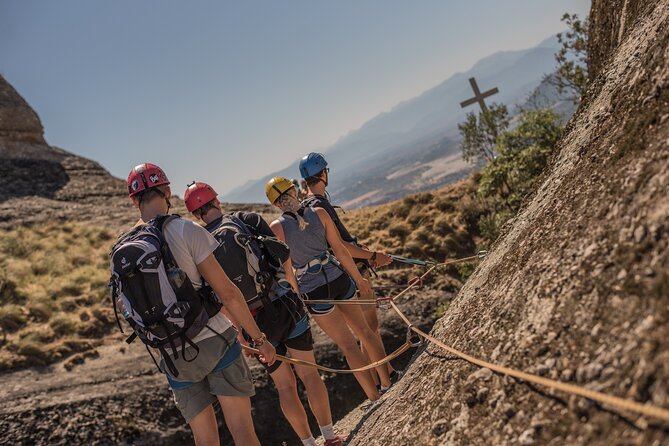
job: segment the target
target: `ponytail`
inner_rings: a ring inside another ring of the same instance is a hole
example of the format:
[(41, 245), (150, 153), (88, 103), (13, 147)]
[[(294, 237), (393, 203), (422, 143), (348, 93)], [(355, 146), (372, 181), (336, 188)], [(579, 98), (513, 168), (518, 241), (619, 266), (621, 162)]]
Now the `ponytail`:
[(304, 231), (307, 228), (308, 224), (300, 214), (299, 211), (301, 207), (300, 202), (295, 198), (289, 194), (282, 194), (279, 198), (275, 204), (279, 206), (284, 212), (289, 213), (297, 220), (300, 231)]

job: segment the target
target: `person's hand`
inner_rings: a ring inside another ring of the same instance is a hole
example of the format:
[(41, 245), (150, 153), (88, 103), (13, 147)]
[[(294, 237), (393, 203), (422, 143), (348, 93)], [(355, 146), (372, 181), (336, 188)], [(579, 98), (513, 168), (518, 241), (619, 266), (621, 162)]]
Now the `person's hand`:
[(360, 294), (360, 296), (373, 296), (373, 292), (372, 288), (370, 284), (366, 279), (362, 279), (362, 280), (356, 283), (356, 285)]
[(266, 340), (262, 345), (256, 348), (260, 351), (259, 359), (263, 362), (271, 366), (276, 360), (276, 351), (272, 343)]
[(393, 259), (388, 255), (384, 253), (380, 252), (376, 252), (375, 260), (373, 265), (371, 266), (375, 268), (386, 266), (391, 263), (392, 263)]

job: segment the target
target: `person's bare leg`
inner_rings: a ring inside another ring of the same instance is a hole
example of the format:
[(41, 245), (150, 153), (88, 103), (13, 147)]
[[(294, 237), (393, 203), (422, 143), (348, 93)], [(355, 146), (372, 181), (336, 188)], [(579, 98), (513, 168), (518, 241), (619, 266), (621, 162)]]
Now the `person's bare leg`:
[[(370, 311), (371, 306), (364, 305), (362, 309), (364, 315), (368, 325), (373, 332), (375, 332), (372, 323), (373, 325), (376, 319), (378, 325), (378, 320), (376, 317), (376, 312), (374, 308)], [(370, 371), (373, 379), (376, 385), (379, 385), (380, 381), (379, 380), (378, 374), (375, 369)], [(363, 342), (360, 342), (360, 348), (363, 353), (369, 357), (369, 352), (365, 351), (365, 346)], [(370, 297), (361, 296), (362, 299), (367, 299)], [(368, 314), (371, 314), (370, 318), (367, 318)]]
[(251, 415), (251, 405), (249, 397), (218, 395), (218, 399), (221, 405), (227, 427), (233, 438), (234, 443), (238, 445), (242, 445), (261, 446), (255, 432)]
[[(368, 365), (369, 361), (361, 351), (356, 342), (355, 338), (349, 329), (343, 316), (339, 308), (335, 307), (333, 311), (326, 315), (318, 315), (313, 318), (319, 326), (337, 345), (342, 351), (346, 358), (349, 367), (353, 369)], [(354, 375), (363, 389), (369, 399), (375, 401), (380, 397), (375, 385), (369, 372), (355, 372)]]
[[(328, 392), (326, 387), (317, 369), (305, 366), (295, 365), (295, 371), (305, 387), (309, 405), (319, 425), (322, 426), (332, 424), (332, 418)], [(290, 356), (294, 358), (315, 363), (316, 362), (313, 351), (302, 351), (289, 348)]]
[[(356, 305), (343, 305), (338, 307), (345, 319), (347, 324), (353, 331), (360, 341), (365, 346), (365, 350), (369, 355), (371, 361), (379, 361), (385, 358), (386, 354), (382, 342), (381, 344), (380, 336), (371, 330), (364, 316), (360, 307)], [(387, 367), (384, 364), (375, 368), (380, 380), (381, 385), (388, 388), (391, 384)]]
[(218, 446), (219, 444), (218, 426), (217, 425), (215, 413), (212, 405), (210, 405), (194, 417), (189, 423), (189, 425), (193, 433), (194, 441), (197, 446)]
[[(378, 337), (379, 341), (383, 347), (383, 341), (380, 332), (380, 326), (376, 306), (372, 305), (363, 305), (362, 308), (365, 319), (370, 328)], [(361, 299), (375, 300), (376, 296), (374, 292), (368, 296), (360, 296)], [(368, 270), (362, 276), (371, 283), (372, 278)], [(395, 371), (389, 361), (386, 365), (389, 374)], [(378, 384), (378, 374), (374, 373), (375, 382)], [(365, 352), (364, 345), (361, 343), (361, 349)], [(385, 345), (384, 347), (384, 354), (385, 352)]]
[(284, 415), (293, 429), (300, 439), (305, 439), (311, 437), (312, 435), (308, 422), (307, 416), (297, 391), (297, 385), (293, 371), (290, 365), (282, 362), (281, 366), (270, 375), (276, 387), (279, 394), (280, 406)]
[[(371, 305), (362, 306), (363, 314), (368, 325), (372, 331), (378, 338), (378, 340), (384, 348), (384, 353), (387, 354), (383, 342), (380, 332), (379, 322), (376, 307)], [(389, 374), (390, 374), (395, 370), (389, 362), (385, 364)], [(365, 352), (364, 345), (361, 343), (361, 349)], [(378, 374), (374, 373), (375, 376), (378, 380)]]

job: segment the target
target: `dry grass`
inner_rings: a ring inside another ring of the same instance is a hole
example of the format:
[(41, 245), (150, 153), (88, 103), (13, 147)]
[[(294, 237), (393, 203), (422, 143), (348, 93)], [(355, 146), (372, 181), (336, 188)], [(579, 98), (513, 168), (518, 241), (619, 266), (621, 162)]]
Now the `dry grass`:
[[(398, 255), (420, 259), (441, 261), (473, 254), (479, 240), (478, 221), (482, 211), (476, 198), (477, 178), (475, 175), (467, 179), (434, 192), (426, 192), (408, 196), (400, 200), (379, 206), (349, 211), (341, 215), (342, 220), (352, 234), (358, 237), (359, 241), (372, 249)], [(472, 271), (454, 268), (447, 270), (447, 274), (432, 276), (426, 282), (446, 291), (455, 291)], [(404, 283), (419, 271), (399, 264), (381, 272), (381, 278), (394, 283)]]
[(115, 236), (110, 230), (88, 224), (72, 223), (22, 227), (13, 230), (0, 232), (0, 327), (4, 333), (0, 347), (0, 369), (4, 369), (49, 363), (97, 345), (113, 327), (107, 286), (109, 270), (107, 253)]
[[(63, 224), (36, 225), (0, 232), (0, 370), (51, 363), (94, 348), (116, 327), (107, 287), (109, 272), (108, 252), (116, 235), (111, 230), (90, 224), (70, 222)], [(342, 216), (343, 221), (360, 240), (375, 249), (416, 258), (441, 260), (470, 254), (475, 251), (477, 235), (470, 221), (478, 221), (478, 212), (474, 198), (476, 187), (475, 179), (469, 179), (432, 193), (420, 193), (386, 205), (352, 211)], [(446, 273), (430, 277), (426, 284), (447, 291), (455, 291), (469, 272), (453, 268)], [(397, 265), (381, 271), (381, 283), (405, 283), (420, 270)]]

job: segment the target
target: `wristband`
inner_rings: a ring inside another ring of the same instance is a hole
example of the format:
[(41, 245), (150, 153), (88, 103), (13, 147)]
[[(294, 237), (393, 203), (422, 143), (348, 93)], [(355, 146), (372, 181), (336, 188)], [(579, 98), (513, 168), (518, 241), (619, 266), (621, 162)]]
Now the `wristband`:
[(261, 347), (267, 340), (266, 334), (261, 332), (261, 336), (257, 338), (252, 338), (252, 340), (255, 348), (256, 347)]
[(373, 253), (369, 260), (373, 263), (376, 264), (376, 262), (377, 252), (373, 252)]

